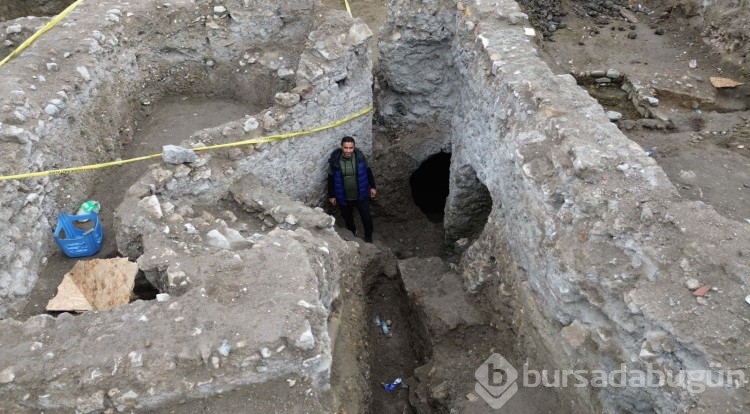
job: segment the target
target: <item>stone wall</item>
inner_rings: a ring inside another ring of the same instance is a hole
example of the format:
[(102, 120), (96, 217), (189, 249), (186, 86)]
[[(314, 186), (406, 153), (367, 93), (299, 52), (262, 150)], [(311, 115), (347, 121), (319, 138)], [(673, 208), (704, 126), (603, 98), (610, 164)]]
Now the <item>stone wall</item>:
[[(326, 157), (344, 135), (355, 135), (362, 150), (371, 151), (371, 116), (365, 115), (338, 127), (289, 140), (203, 152), (191, 163), (152, 164), (126, 192), (123, 204), (115, 211), (118, 250), (138, 262), (139, 269), (162, 294), (156, 302), (137, 301), (110, 311), (52, 317), (44, 314), (22, 322), (0, 317), (3, 347), (0, 357), (0, 411), (49, 410), (88, 412), (139, 410), (168, 406), (184, 400), (210, 397), (240, 388), (257, 396), (246, 408), (253, 413), (303, 408), (323, 411), (320, 393), (328, 389), (333, 345), (327, 326), (339, 293), (339, 276), (355, 277), (358, 266), (355, 244), (343, 242), (332, 229), (332, 217), (299, 201), (315, 204), (325, 197)], [(149, 2), (84, 2), (70, 17), (2, 69), (1, 175), (110, 161), (119, 157), (121, 148), (131, 141), (145, 108), (171, 95), (218, 96), (236, 99), (255, 109), (243, 118), (184, 137), (184, 145), (192, 148), (319, 128), (365, 108), (372, 103), (370, 29), (344, 12), (323, 13), (317, 1), (273, 2), (229, 1), (220, 6), (208, 1)], [(32, 290), (37, 270), (52, 242), (51, 225), (60, 211), (73, 211), (91, 189), (94, 174), (86, 173), (2, 182), (1, 218), (8, 224), (0, 230), (0, 295), (5, 303)], [(236, 201), (236, 211), (214, 212), (220, 199)], [(11, 24), (30, 25), (23, 18)]]
[[(321, 13), (320, 4), (313, 1), (279, 2), (232, 0), (220, 6), (208, 1), (179, 1), (156, 5), (148, 1), (123, 3), (114, 1), (82, 3), (66, 20), (38, 40), (33, 47), (3, 66), (0, 84), (0, 145), (0, 174), (7, 175), (118, 160), (122, 146), (129, 143), (146, 106), (159, 104), (161, 98), (173, 95), (234, 97), (252, 107), (269, 108), (231, 123), (186, 138), (186, 142), (197, 145), (215, 144), (320, 127), (371, 105), (371, 53), (368, 46), (369, 29), (343, 12)], [(59, 211), (76, 211), (78, 202), (87, 198), (94, 174), (87, 173), (0, 182), (0, 217), (7, 225), (0, 229), (0, 299), (27, 295), (34, 286), (38, 266), (53, 244), (50, 234)], [(217, 190), (202, 197), (209, 200), (223, 193), (233, 180), (252, 170), (266, 184), (313, 205), (324, 197), (325, 158), (343, 135), (354, 135), (367, 153), (371, 147), (371, 116), (365, 115), (343, 126), (291, 140), (220, 153), (236, 162), (232, 174), (206, 178), (204, 184)], [(10, 22), (32, 30), (35, 21), (20, 19)]]
[(388, 5), (389, 13), (379, 35), (380, 68), (385, 81), (383, 93), (379, 95), (379, 112), (392, 124), (411, 123), (431, 118), (440, 126), (449, 124), (450, 111), (456, 103), (456, 96), (454, 87), (456, 78), (453, 63), (440, 58), (450, 52), (455, 14), (450, 1), (432, 1), (423, 3), (421, 13), (417, 15), (408, 12), (412, 6), (409, 1), (390, 1)]
[[(490, 298), (496, 309), (510, 309), (511, 314), (494, 317), (513, 321), (530, 359), (538, 369), (633, 370), (670, 372), (710, 370), (711, 375), (659, 387), (570, 388), (565, 391), (583, 410), (597, 412), (675, 412), (691, 408), (697, 412), (746, 411), (750, 396), (744, 383), (736, 381), (747, 364), (750, 358), (744, 346), (750, 338), (744, 324), (750, 312), (745, 301), (744, 283), (750, 274), (746, 259), (750, 240), (747, 224), (730, 221), (703, 203), (683, 201), (660, 167), (639, 146), (625, 138), (609, 120), (600, 106), (567, 75), (555, 76), (536, 55), (531, 37), (525, 34), (526, 19), (515, 2), (477, 0), (459, 3), (451, 53), (443, 57), (446, 67), (455, 67), (459, 75), (450, 135), (452, 151), (451, 190), (446, 207), (446, 233), (452, 240), (465, 234), (478, 219), (466, 211), (466, 195), (487, 188), (493, 205), (482, 234), (463, 256), (462, 266), (466, 289)], [(709, 299), (697, 299), (688, 288), (690, 278), (716, 288)], [(437, 14), (422, 12), (438, 5), (437, 1), (412, 7), (414, 22)], [(391, 40), (390, 49), (409, 48), (416, 35)], [(422, 79), (411, 76), (387, 83), (419, 84)], [(723, 380), (725, 387), (708, 387)]]

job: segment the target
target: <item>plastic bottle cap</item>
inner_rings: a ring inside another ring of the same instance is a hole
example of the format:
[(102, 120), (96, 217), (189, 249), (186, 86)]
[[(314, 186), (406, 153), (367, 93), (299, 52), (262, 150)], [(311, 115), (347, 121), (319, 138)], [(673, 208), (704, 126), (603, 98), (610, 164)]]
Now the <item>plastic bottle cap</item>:
[(90, 213), (93, 212), (98, 213), (100, 209), (100, 206), (98, 202), (89, 200), (89, 201), (84, 202), (79, 209), (86, 213)]

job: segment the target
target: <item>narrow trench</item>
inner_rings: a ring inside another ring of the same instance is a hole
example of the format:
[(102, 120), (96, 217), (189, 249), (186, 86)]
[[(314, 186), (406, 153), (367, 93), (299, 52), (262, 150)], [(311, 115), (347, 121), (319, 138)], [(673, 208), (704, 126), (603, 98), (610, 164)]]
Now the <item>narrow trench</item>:
[[(373, 414), (390, 413), (417, 413), (410, 401), (410, 386), (416, 385), (413, 381), (415, 370), (426, 363), (432, 356), (431, 341), (413, 306), (406, 291), (400, 273), (393, 277), (381, 274), (374, 277), (366, 276), (364, 281), (366, 337), (368, 352), (370, 400), (365, 412)], [(433, 239), (442, 240), (442, 226), (429, 227), (420, 225), (421, 222), (442, 223), (444, 216), (444, 208), (448, 194), (451, 153), (437, 153), (428, 158), (409, 176), (409, 186), (414, 203), (423, 216), (411, 220), (415, 230), (432, 233), (432, 237), (414, 238), (409, 248), (428, 256), (435, 251)], [(393, 241), (393, 234), (385, 238)], [(393, 384), (400, 379), (401, 385)]]
[[(391, 279), (384, 275), (379, 275), (367, 290), (366, 311), (368, 318), (367, 340), (370, 351), (369, 357), (370, 375), (369, 380), (372, 399), (367, 412), (372, 414), (391, 413), (415, 413), (409, 402), (409, 393), (407, 379), (413, 375), (415, 369), (424, 362), (425, 355), (420, 355), (424, 342), (417, 334), (416, 321), (411, 318), (407, 296), (400, 278)], [(391, 390), (386, 389), (386, 384), (392, 384), (398, 379), (402, 379), (402, 383)]]

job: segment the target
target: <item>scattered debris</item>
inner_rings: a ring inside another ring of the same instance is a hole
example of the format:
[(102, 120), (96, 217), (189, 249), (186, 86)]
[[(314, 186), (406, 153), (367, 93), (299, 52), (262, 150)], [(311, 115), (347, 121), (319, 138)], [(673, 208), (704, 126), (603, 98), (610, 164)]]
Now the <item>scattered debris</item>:
[(400, 377), (395, 379), (392, 383), (388, 383), (384, 384), (384, 389), (389, 392), (392, 391), (400, 386), (406, 388), (404, 383), (403, 385), (403, 381)]
[(231, 350), (231, 346), (228, 341), (227, 339), (224, 339), (221, 345), (218, 349), (218, 351), (222, 356), (227, 357), (229, 354)]
[(628, 22), (633, 23), (637, 23), (638, 21), (634, 13), (622, 7), (620, 7), (619, 12), (620, 10), (620, 13)]
[(697, 289), (693, 292), (694, 296), (698, 297), (702, 297), (703, 296), (710, 291), (710, 287), (706, 285), (703, 286)]
[(687, 287), (689, 290), (694, 291), (701, 287), (703, 285), (698, 280), (693, 278), (689, 278), (686, 282)]
[(380, 327), (383, 332), (386, 336), (387, 337), (391, 337), (392, 335), (389, 328), (392, 324), (392, 321), (380, 318), (380, 316), (376, 315), (373, 320), (373, 321), (375, 325)]
[(11, 366), (6, 368), (1, 372), (0, 373), (0, 384), (6, 384), (12, 382), (15, 378), (14, 367)]
[(728, 78), (718, 77), (708, 77), (712, 85), (713, 86), (718, 89), (725, 88), (734, 88), (743, 85), (744, 83), (733, 80)]

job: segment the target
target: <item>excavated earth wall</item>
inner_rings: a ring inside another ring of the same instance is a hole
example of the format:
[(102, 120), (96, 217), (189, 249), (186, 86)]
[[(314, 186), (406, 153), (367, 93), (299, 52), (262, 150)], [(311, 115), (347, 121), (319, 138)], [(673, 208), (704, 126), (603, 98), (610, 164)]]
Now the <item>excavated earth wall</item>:
[[(248, 412), (290, 411), (299, 408), (323, 410), (321, 392), (329, 388), (333, 339), (327, 328), (339, 294), (339, 277), (355, 277), (359, 271), (356, 243), (343, 242), (333, 231), (333, 218), (313, 206), (324, 197), (325, 159), (343, 135), (354, 135), (365, 152), (371, 151), (371, 115), (365, 114), (342, 126), (290, 140), (195, 153), (169, 152), (173, 159), (143, 167), (144, 175), (126, 191), (124, 202), (116, 209), (116, 236), (120, 252), (138, 263), (139, 269), (163, 293), (156, 302), (137, 301), (107, 312), (90, 312), (83, 315), (35, 316), (24, 322), (0, 319), (3, 352), (0, 356), (0, 412), (52, 410), (86, 412), (156, 408), (243, 388), (256, 397), (245, 405)], [(116, 160), (143, 118), (142, 109), (172, 95), (227, 97), (267, 110), (184, 137), (183, 146), (194, 148), (326, 126), (367, 107), (372, 103), (370, 29), (344, 12), (324, 12), (317, 2), (207, 1), (86, 2), (28, 50), (3, 67), (0, 130), (3, 175)], [(2, 182), (0, 288), (4, 306), (33, 289), (37, 270), (52, 246), (52, 226), (59, 211), (74, 211), (90, 191), (96, 172)], [(23, 18), (5, 25), (28, 24)], [(222, 212), (221, 202), (235, 206)]]
[[(390, 16), (381, 33), (382, 65), (400, 53), (442, 47), (451, 36), (451, 50), (441, 58), (459, 74), (436, 90), (450, 87), (459, 92), (450, 111), (451, 175), (445, 223), (447, 241), (469, 236), (476, 223), (475, 205), (491, 199), (492, 208), (481, 236), (471, 244), (461, 261), (466, 289), (490, 300), (494, 309), (511, 309), (510, 314), (495, 314), (497, 324), (509, 319), (524, 342), (530, 369), (595, 370), (674, 374), (675, 381), (662, 386), (639, 386), (637, 380), (624, 387), (570, 387), (563, 391), (584, 410), (598, 412), (745, 412), (750, 405), (747, 378), (750, 308), (745, 301), (750, 249), (750, 225), (725, 218), (703, 203), (682, 200), (660, 167), (640, 147), (625, 137), (608, 119), (601, 107), (567, 75), (555, 76), (536, 54), (526, 17), (513, 1), (426, 1), (414, 6), (395, 0), (389, 6), (399, 8), (396, 18)], [(384, 112), (394, 114), (392, 122), (427, 121), (419, 117), (425, 106), (410, 108), (408, 102), (429, 102), (431, 98), (409, 95), (430, 93), (417, 86), (441, 74), (420, 72), (383, 80), (397, 89), (382, 88)], [(707, 297), (697, 299), (689, 289), (689, 278), (714, 289)], [(445, 27), (447, 12), (454, 14), (454, 23)]]
[(24, 0), (20, 1), (14, 0), (8, 0), (0, 4), (0, 21), (12, 20), (20, 17), (37, 16), (52, 16), (57, 14), (63, 10), (75, 0)]
[(723, 56), (730, 61), (740, 66), (746, 67), (750, 59), (750, 46), (748, 42), (750, 38), (750, 30), (746, 23), (750, 17), (750, 8), (744, 1), (728, 0), (715, 0), (711, 1), (691, 0), (672, 0), (669, 4), (689, 18), (691, 23), (703, 30), (703, 35), (708, 39), (710, 44), (722, 52)]

